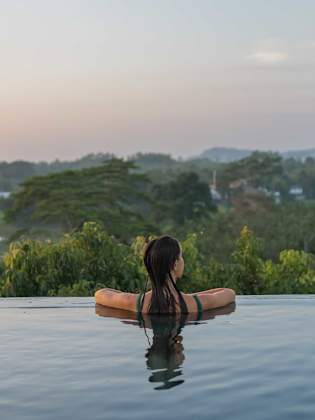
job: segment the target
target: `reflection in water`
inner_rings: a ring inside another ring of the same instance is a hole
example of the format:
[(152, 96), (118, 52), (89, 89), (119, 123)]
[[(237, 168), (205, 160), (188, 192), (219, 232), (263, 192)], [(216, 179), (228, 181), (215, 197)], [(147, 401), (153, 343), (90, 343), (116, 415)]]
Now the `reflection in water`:
[[(105, 317), (121, 318), (124, 323), (138, 326), (143, 329), (148, 340), (149, 346), (145, 354), (147, 368), (152, 371), (148, 381), (154, 383), (160, 384), (154, 389), (159, 390), (169, 389), (183, 383), (184, 379), (180, 378), (182, 375), (182, 367), (185, 359), (182, 333), (184, 326), (200, 324), (207, 320), (213, 319), (217, 316), (231, 314), (235, 309), (235, 303), (224, 307), (203, 312), (201, 319), (196, 322), (196, 314), (185, 314), (176, 316), (156, 315), (152, 315), (144, 314), (137, 318), (137, 314), (123, 310), (105, 307), (101, 305), (95, 305), (96, 314)], [(152, 342), (151, 342), (147, 333), (147, 329), (151, 329), (153, 333)]]
[[(167, 389), (181, 384), (185, 381), (182, 379), (170, 380), (182, 375), (182, 371), (180, 368), (185, 360), (184, 349), (182, 342), (183, 339), (180, 333), (184, 325), (185, 321), (182, 322), (174, 317), (164, 317), (150, 316), (150, 322), (153, 333), (152, 343), (145, 354), (147, 367), (152, 371), (148, 381), (155, 383), (161, 383), (163, 384), (155, 388), (156, 390)], [(145, 319), (143, 323), (145, 329)]]

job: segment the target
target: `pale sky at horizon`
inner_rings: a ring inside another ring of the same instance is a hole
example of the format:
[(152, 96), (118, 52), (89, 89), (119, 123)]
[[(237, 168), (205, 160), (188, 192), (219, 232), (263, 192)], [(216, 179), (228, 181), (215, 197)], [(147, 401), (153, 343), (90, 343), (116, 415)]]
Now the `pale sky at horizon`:
[(20, 159), (33, 160), (75, 159), (87, 153), (108, 152), (121, 156), (151, 151), (186, 157), (215, 146), (275, 150), (299, 149), (315, 147), (315, 0), (272, 0), (264, 2), (260, 0), (51, 0), (0, 0), (0, 144), (1, 148), (0, 161)]

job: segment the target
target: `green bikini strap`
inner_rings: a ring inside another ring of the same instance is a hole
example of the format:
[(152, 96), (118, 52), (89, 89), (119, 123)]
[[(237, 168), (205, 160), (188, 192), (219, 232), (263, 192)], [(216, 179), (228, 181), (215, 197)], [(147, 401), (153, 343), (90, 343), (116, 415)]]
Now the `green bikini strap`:
[(201, 319), (203, 310), (201, 301), (200, 300), (198, 296), (197, 295), (193, 295), (193, 299), (194, 298), (197, 305), (198, 311), (198, 316), (197, 321), (199, 321)]
[(137, 300), (136, 306), (137, 312), (138, 314), (141, 310), (141, 306), (142, 296), (144, 294), (140, 293), (139, 294)]
[(141, 326), (142, 322), (141, 305), (142, 297), (142, 293), (139, 293), (136, 304), (136, 308), (137, 312), (136, 313), (137, 319)]

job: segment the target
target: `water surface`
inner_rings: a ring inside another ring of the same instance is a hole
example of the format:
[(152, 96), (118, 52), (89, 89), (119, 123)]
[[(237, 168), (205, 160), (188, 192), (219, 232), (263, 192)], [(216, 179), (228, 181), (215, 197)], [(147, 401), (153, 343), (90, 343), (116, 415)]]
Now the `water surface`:
[(92, 298), (36, 298), (0, 299), (1, 362), (0, 385), (0, 407), (1, 419), (27, 420), (88, 419), (166, 419), (171, 418), (188, 419), (231, 418), (235, 420), (286, 419), (315, 419), (315, 340), (313, 336), (313, 326), (315, 318), (315, 296), (282, 296), (278, 297), (238, 297), (236, 306), (206, 313), (203, 320), (197, 322), (195, 316), (175, 321), (150, 319), (138, 320), (126, 312), (109, 310), (95, 305)]

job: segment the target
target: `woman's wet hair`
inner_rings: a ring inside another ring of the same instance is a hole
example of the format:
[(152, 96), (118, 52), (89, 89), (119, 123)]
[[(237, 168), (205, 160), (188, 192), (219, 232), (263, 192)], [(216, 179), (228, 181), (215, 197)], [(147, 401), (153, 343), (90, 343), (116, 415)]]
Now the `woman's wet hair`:
[[(177, 260), (180, 258), (181, 250), (179, 242), (175, 239), (169, 236), (162, 236), (149, 242), (145, 251), (144, 258), (144, 263), (147, 270), (152, 287), (152, 295), (149, 309), (149, 313), (154, 314), (176, 313), (176, 304), (179, 303), (182, 314), (188, 312), (187, 306), (173, 278), (171, 273)], [(174, 290), (178, 298), (178, 302), (175, 298)]]

